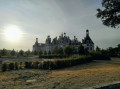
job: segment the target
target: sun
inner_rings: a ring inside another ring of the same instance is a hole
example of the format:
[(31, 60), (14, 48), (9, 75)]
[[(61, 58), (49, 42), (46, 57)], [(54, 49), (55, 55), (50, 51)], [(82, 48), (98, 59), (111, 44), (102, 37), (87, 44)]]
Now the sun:
[(21, 32), (19, 28), (19, 27), (12, 25), (9, 26), (8, 25), (4, 31), (6, 31), (4, 33), (7, 39), (7, 40), (12, 41), (18, 41), (19, 40), (21, 36)]

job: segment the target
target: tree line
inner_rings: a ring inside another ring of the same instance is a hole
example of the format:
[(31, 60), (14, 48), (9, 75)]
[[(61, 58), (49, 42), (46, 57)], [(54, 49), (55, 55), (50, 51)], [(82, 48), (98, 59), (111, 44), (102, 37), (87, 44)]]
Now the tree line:
[(102, 49), (97, 46), (94, 51), (89, 52), (87, 48), (84, 48), (84, 45), (83, 47), (81, 43), (78, 47), (75, 47), (68, 45), (63, 48), (59, 48), (56, 46), (51, 53), (51, 51), (48, 51), (48, 54), (45, 50), (44, 52), (40, 51), (31, 51), (29, 50), (25, 51), (21, 49), (22, 50), (16, 51), (14, 49), (12, 50), (8, 50), (4, 48), (1, 50), (0, 51), (0, 57), (24, 57), (39, 56), (43, 56), (41, 57), (46, 56), (47, 58), (47, 55), (51, 56), (49, 55), (56, 56), (57, 58), (58, 54), (60, 58), (61, 57), (67, 56), (67, 57), (78, 54), (81, 55), (87, 55), (95, 53), (99, 53), (104, 54), (111, 57), (120, 57), (120, 44), (117, 45), (119, 46), (112, 48), (114, 47), (110, 47), (106, 49)]

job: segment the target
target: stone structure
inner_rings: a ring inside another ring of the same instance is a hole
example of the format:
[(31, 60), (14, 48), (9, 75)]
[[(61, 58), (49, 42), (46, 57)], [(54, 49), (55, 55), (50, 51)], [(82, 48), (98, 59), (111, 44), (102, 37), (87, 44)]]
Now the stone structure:
[(92, 50), (94, 50), (94, 44), (89, 35), (89, 30), (86, 30), (86, 38), (85, 36), (83, 40), (82, 38), (82, 45), (85, 47), (83, 48), (87, 48), (89, 52)]
[[(49, 35), (48, 38), (47, 36), (45, 43), (38, 43), (38, 38), (36, 38), (36, 41), (34, 45), (33, 46), (33, 51), (42, 51), (44, 54), (45, 50), (48, 54), (49, 50), (51, 53), (55, 47), (62, 48), (63, 48), (67, 45), (74, 46), (72, 47), (79, 48), (77, 47), (81, 44), (80, 40), (79, 42), (78, 39), (77, 39), (75, 35), (74, 38), (75, 39), (70, 39), (70, 37), (66, 35), (66, 33), (63, 34), (63, 33), (58, 37), (60, 38), (55, 37), (55, 39), (54, 37), (52, 41)], [(94, 49), (94, 44), (90, 37), (89, 36), (89, 30), (86, 30), (86, 36), (82, 41), (82, 45), (85, 47), (83, 48), (88, 48), (89, 52), (90, 51)]]

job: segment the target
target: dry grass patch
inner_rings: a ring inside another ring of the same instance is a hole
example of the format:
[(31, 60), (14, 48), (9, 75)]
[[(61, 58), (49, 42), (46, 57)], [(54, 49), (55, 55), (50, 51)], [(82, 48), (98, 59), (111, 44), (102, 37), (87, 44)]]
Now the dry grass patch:
[(114, 82), (116, 81), (120, 81), (120, 62), (110, 61), (95, 61), (93, 62), (76, 66), (68, 68), (56, 70), (50, 70), (52, 71), (46, 70), (37, 70), (31, 69), (33, 70), (28, 69), (26, 70), (10, 71), (4, 72), (0, 72), (0, 89), (4, 88), (7, 89), (43, 89), (79, 89), (77, 88), (81, 89), (87, 87), (89, 87), (103, 84), (108, 83)]

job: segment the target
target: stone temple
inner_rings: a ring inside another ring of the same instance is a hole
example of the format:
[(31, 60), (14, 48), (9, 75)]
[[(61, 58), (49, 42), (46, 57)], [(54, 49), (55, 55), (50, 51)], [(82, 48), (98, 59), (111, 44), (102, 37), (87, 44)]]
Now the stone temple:
[(82, 38), (82, 42), (78, 41), (79, 40), (75, 37), (77, 36), (74, 36), (74, 39), (70, 39), (70, 37), (65, 34), (67, 33), (63, 33), (58, 37), (60, 38), (55, 37), (55, 39), (54, 37), (52, 41), (50, 37), (51, 36), (47, 36), (45, 43), (38, 43), (38, 38), (36, 38), (36, 41), (34, 45), (33, 46), (33, 51), (42, 51), (44, 54), (45, 50), (48, 54), (49, 50), (51, 53), (56, 46), (59, 48), (63, 48), (67, 45), (69, 45), (73, 47), (78, 48), (78, 47), (81, 43), (84, 47), (85, 48), (87, 48), (89, 52), (93, 50), (94, 50), (94, 44), (89, 35), (89, 30), (86, 30), (86, 38), (85, 36), (83, 40)]

